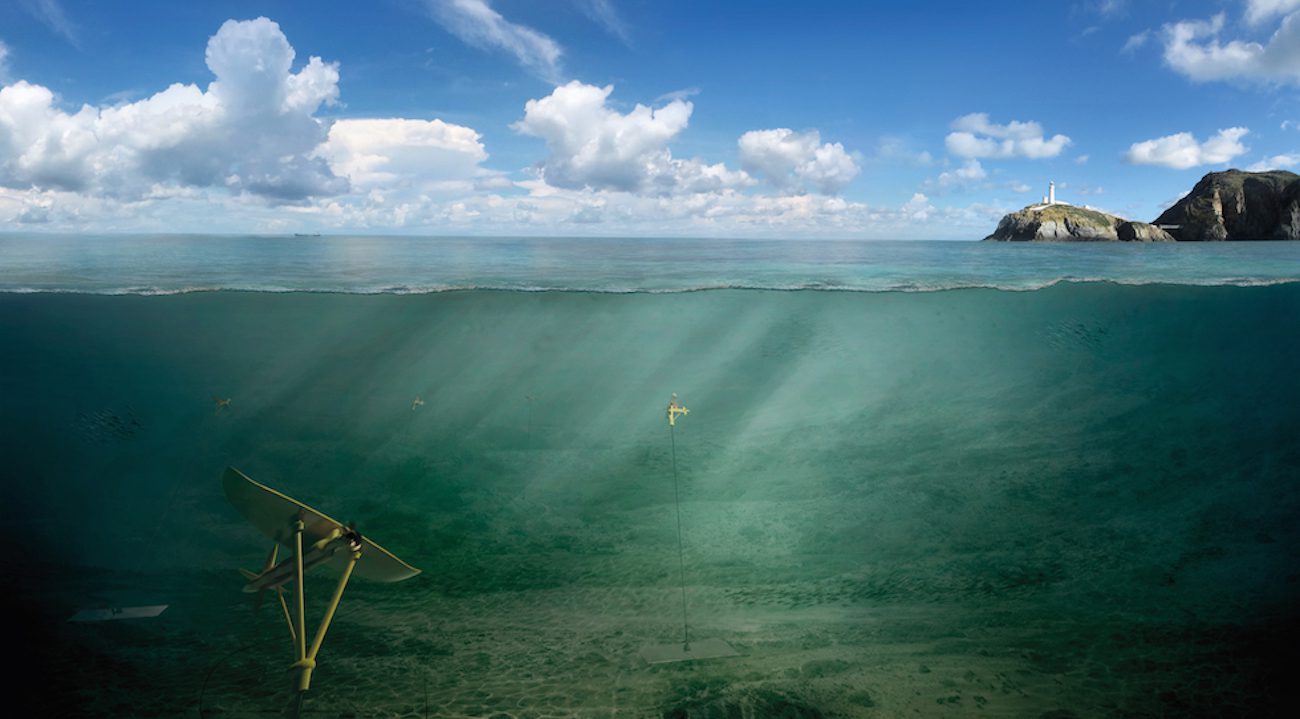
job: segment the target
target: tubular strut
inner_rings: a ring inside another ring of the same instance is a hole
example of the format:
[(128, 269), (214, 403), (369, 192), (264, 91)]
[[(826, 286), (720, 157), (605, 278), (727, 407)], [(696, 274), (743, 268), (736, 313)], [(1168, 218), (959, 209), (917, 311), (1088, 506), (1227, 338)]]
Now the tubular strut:
[(278, 601), (283, 610), (283, 614), (287, 624), (291, 639), (294, 645), (296, 656), (297, 642), (297, 634), (292, 617), (284, 596), (284, 592), (278, 587), (276, 591)]
[[(303, 549), (302, 536), (305, 524), (299, 519), (295, 524), (296, 573), (297, 629), (296, 635), (290, 622), (290, 634), (296, 638), (296, 660), (289, 669), (298, 671), (297, 688), (299, 697), (309, 689), (312, 673), (317, 665), (317, 657), (355, 566), (361, 555), (360, 545), (349, 547), (349, 559), (337, 584), (309, 650), (306, 645), (304, 584)], [(315, 544), (314, 548), (322, 548), (342, 537), (342, 533), (335, 529), (331, 534)], [(285, 607), (286, 619), (289, 610)]]

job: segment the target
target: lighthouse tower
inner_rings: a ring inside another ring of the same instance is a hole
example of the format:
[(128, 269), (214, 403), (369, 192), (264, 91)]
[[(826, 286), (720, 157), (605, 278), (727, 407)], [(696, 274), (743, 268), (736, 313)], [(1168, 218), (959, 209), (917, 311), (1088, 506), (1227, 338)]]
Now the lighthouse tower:
[(1047, 204), (1053, 205), (1056, 204), (1055, 193), (1055, 186), (1054, 181), (1049, 181), (1049, 191), (1047, 200)]

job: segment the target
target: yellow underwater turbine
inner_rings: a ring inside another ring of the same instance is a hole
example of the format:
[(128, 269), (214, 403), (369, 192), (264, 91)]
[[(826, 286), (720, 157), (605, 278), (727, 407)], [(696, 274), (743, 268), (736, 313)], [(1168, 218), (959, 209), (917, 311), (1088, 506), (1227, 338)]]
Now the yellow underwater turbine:
[[(345, 525), (300, 502), (255, 481), (232, 467), (226, 469), (223, 479), (224, 492), (232, 505), (274, 544), (262, 571), (257, 573), (241, 570), (247, 580), (244, 592), (260, 594), (268, 590), (275, 591), (284, 614), (295, 650), (295, 661), (289, 669), (298, 673), (295, 682), (298, 703), (309, 687), (320, 649), (348, 582), (353, 574), (370, 580), (391, 583), (411, 578), (420, 572), (358, 532), (354, 524)], [(305, 624), (304, 576), (308, 570), (320, 564), (330, 564), (342, 572), (316, 633), (308, 648)], [(283, 584), (294, 583), (296, 616), (285, 601)], [(293, 556), (276, 563), (276, 552), (281, 545), (292, 551)]]
[(667, 409), (667, 417), (670, 427), (675, 427), (675, 420), (678, 415), (689, 415), (689, 409), (680, 404), (677, 393), (672, 393), (671, 399)]

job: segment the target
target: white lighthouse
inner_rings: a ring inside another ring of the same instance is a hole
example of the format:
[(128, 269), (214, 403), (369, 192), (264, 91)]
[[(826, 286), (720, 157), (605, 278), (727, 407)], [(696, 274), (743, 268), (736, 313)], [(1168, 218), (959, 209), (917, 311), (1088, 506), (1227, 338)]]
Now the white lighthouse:
[(1042, 198), (1041, 204), (1034, 206), (1034, 209), (1041, 209), (1056, 205), (1070, 206), (1071, 203), (1057, 200), (1055, 190), (1055, 181), (1049, 181), (1048, 192)]

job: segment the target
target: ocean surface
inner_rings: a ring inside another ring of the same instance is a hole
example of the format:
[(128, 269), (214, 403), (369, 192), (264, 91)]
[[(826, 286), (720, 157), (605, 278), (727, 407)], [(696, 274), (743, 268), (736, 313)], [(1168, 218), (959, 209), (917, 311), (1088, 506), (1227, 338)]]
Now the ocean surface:
[(615, 293), (644, 292), (656, 293), (716, 289), (927, 291), (967, 288), (1033, 290), (1063, 281), (1109, 281), (1122, 284), (1251, 285), (1300, 282), (1300, 244), (1284, 242), (1154, 243), (1046, 243), (894, 242), (660, 239), (352, 237), (327, 237), (160, 235), (0, 235), (0, 292), (72, 292), (102, 294), (165, 294), (211, 290), (342, 292), (360, 294), (413, 294), (466, 289), (569, 290)]
[[(227, 466), (343, 520), (424, 572), (398, 585), (352, 580), (327, 638), (301, 715), (327, 717), (1289, 717), (1291, 667), (1300, 655), (1300, 242), (1149, 245), (666, 240), (0, 235), (0, 521), (5, 530), (3, 613), (20, 716), (256, 717), (288, 715), (292, 647), (275, 599), (256, 609), (237, 569), (260, 569), (270, 545), (224, 498), (220, 477)], [(647, 666), (643, 648), (682, 640), (682, 576), (692, 638), (726, 640), (737, 656)], [(77, 610), (168, 604), (157, 618), (73, 623)], [(306, 582), (309, 629), (314, 629), (337, 575), (321, 567)], [(670, 431), (664, 410), (673, 392), (690, 411)]]

